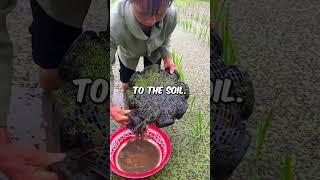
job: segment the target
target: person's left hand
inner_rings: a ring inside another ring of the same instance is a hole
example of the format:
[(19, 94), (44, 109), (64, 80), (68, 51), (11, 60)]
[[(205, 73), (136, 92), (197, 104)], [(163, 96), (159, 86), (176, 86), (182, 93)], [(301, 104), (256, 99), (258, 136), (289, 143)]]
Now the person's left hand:
[(177, 70), (177, 69), (174, 63), (173, 64), (173, 60), (172, 57), (169, 57), (165, 59), (164, 62), (164, 68), (167, 70), (169, 70), (170, 74), (173, 74), (174, 71)]
[(0, 147), (0, 171), (4, 173), (9, 179), (14, 180), (22, 180), (26, 179), (31, 180), (58, 180), (59, 178), (57, 174), (53, 172), (47, 170), (47, 167), (52, 164), (63, 161), (66, 155), (61, 153), (48, 153), (43, 151), (37, 150), (33, 148), (15, 144), (2, 144)]

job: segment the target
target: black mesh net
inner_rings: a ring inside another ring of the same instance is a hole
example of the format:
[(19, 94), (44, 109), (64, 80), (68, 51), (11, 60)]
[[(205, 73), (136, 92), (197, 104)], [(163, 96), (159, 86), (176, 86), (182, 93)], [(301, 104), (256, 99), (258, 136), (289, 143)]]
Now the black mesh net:
[[(187, 100), (189, 96), (189, 90), (188, 86), (184, 83), (180, 81), (177, 73), (171, 74), (165, 70), (161, 70), (158, 65), (152, 65), (146, 68), (145, 68), (143, 72), (136, 72), (132, 77), (129, 82), (129, 88), (126, 92), (128, 97), (129, 105), (129, 109), (135, 109), (128, 115), (132, 119), (137, 120), (132, 122), (128, 127), (138, 133), (141, 129), (137, 126), (142, 125), (139, 127), (143, 128), (143, 125), (154, 123), (159, 127), (164, 127), (170, 125), (174, 123), (175, 119), (180, 119), (184, 114), (187, 110), (188, 106)], [(146, 88), (151, 86), (154, 87), (163, 87), (162, 94), (150, 94)], [(167, 94), (165, 89), (169, 86), (175, 88), (181, 88), (182, 94), (177, 93), (173, 94)], [(145, 91), (141, 94), (138, 93), (134, 94), (133, 86), (144, 87)], [(145, 124), (142, 122), (146, 122)]]
[(246, 122), (253, 111), (254, 101), (254, 91), (253, 86), (249, 78), (248, 74), (240, 70), (235, 66), (227, 66), (221, 61), (222, 47), (222, 42), (217, 32), (211, 31), (211, 41), (210, 78), (213, 83), (218, 79), (223, 80), (228, 79), (232, 82), (228, 96), (233, 97), (240, 97), (244, 100), (241, 103), (233, 102), (228, 103), (211, 101), (210, 105), (211, 111), (210, 110), (211, 140), (211, 171), (214, 179), (227, 179), (238, 165), (245, 154), (250, 143), (250, 136), (246, 129)]
[[(60, 128), (60, 135), (62, 151), (67, 153), (67, 157), (65, 161), (50, 166), (50, 169), (58, 174), (65, 179), (105, 179), (109, 177), (109, 150), (107, 149), (109, 144), (109, 112), (106, 110), (109, 109), (109, 104), (108, 99), (101, 103), (95, 103), (90, 99), (89, 90), (85, 91), (84, 99), (82, 103), (76, 102), (77, 96), (77, 86), (71, 82), (76, 79), (89, 78), (93, 80), (101, 78), (108, 80), (110, 72), (109, 53), (109, 45), (107, 41), (109, 33), (104, 31), (98, 35), (94, 32), (89, 31), (83, 33), (72, 45), (66, 54), (60, 66), (60, 76), (65, 82), (64, 86), (56, 92), (56, 106), (55, 113), (58, 114), (58, 121)], [(87, 86), (88, 89), (92, 86)]]

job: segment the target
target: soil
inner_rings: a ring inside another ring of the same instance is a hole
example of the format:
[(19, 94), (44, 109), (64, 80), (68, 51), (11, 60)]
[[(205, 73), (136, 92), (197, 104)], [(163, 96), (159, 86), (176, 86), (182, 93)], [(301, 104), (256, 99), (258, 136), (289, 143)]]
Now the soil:
[(258, 172), (260, 179), (279, 179), (281, 160), (287, 155), (291, 156), (294, 160), (295, 179), (318, 179), (320, 175), (320, 158), (319, 133), (320, 129), (319, 122), (320, 117), (319, 113), (320, 101), (319, 91), (320, 65), (320, 30), (319, 26), (320, 18), (319, 8), (320, 4), (317, 0), (298, 1), (284, 0), (263, 0), (253, 1), (239, 0), (230, 2), (230, 24), (232, 36), (238, 44), (238, 63), (242, 68), (247, 70), (253, 82), (255, 90), (255, 109), (248, 125), (253, 136), (253, 140), (245, 158), (239, 166), (231, 179), (247, 179), (248, 165), (248, 160), (253, 157), (256, 136), (259, 125), (266, 117), (267, 112), (273, 109), (273, 120), (271, 129), (268, 133), (262, 160)]

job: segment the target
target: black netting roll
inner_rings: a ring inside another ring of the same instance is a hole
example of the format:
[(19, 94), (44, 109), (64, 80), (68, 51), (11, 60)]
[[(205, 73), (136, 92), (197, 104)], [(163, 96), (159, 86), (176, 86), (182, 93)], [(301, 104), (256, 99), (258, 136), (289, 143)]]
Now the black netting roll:
[(245, 154), (250, 143), (250, 136), (246, 129), (246, 122), (253, 111), (254, 101), (254, 91), (252, 83), (249, 78), (248, 74), (241, 70), (235, 66), (227, 66), (223, 63), (221, 55), (222, 53), (222, 42), (217, 32), (211, 31), (211, 45), (210, 74), (210, 78), (211, 82), (215, 83), (217, 79), (224, 80), (229, 78), (232, 82), (228, 96), (235, 97), (239, 97), (243, 98), (243, 102), (239, 103), (235, 102), (229, 103), (211, 101), (210, 106), (211, 144), (210, 143), (211, 151), (211, 173), (214, 179), (220, 180), (221, 179), (227, 179), (238, 165)]
[(110, 75), (110, 71), (109, 52), (108, 31), (104, 32), (97, 33), (92, 31), (86, 31), (76, 39), (67, 52), (59, 66), (59, 74), (61, 79), (67, 82), (71, 82), (72, 80), (80, 78), (89, 78), (96, 79), (101, 78), (108, 79)]
[(89, 90), (92, 85), (88, 85), (85, 93), (83, 103), (76, 103), (78, 87), (71, 82), (76, 79), (89, 78), (93, 80), (102, 78), (108, 81), (110, 73), (109, 53), (108, 32), (97, 33), (90, 31), (83, 33), (72, 45), (61, 62), (59, 75), (64, 82), (63, 87), (56, 92), (56, 105), (55, 113), (59, 114), (58, 122), (60, 127), (60, 140), (62, 152), (67, 152), (67, 157), (65, 161), (52, 165), (50, 169), (66, 179), (105, 179), (109, 177), (109, 151), (107, 148), (109, 144), (109, 110), (109, 103), (107, 98), (103, 103), (95, 103), (90, 99)]
[[(148, 120), (148, 124), (155, 123), (159, 127), (163, 127), (168, 126), (174, 123), (176, 119), (180, 119), (184, 115), (187, 110), (188, 106), (187, 100), (189, 96), (189, 90), (188, 85), (180, 81), (177, 73), (171, 74), (165, 70), (161, 70), (158, 65), (152, 65), (146, 68), (145, 68), (143, 72), (136, 72), (131, 78), (129, 82), (129, 88), (126, 92), (128, 97), (129, 104), (129, 108), (134, 110), (129, 113), (129, 117), (134, 120), (128, 127), (133, 130), (138, 129), (137, 133), (142, 129), (136, 128), (145, 121)], [(150, 94), (146, 91), (148, 86), (159, 87), (163, 87), (163, 94)], [(173, 87), (180, 87), (184, 94), (167, 94), (166, 89), (168, 86)], [(144, 87), (145, 92), (141, 94), (134, 94), (133, 89), (134, 86)]]

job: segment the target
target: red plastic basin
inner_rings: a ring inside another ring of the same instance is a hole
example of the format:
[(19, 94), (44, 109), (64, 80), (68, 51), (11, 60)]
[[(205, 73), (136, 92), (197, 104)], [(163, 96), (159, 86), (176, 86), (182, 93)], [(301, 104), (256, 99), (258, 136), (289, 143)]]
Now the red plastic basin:
[(148, 172), (141, 174), (132, 174), (121, 171), (117, 166), (116, 162), (116, 158), (118, 154), (120, 149), (129, 141), (135, 138), (135, 135), (127, 128), (121, 128), (112, 134), (110, 138), (110, 167), (114, 173), (126, 178), (132, 178), (136, 179), (148, 177), (160, 171), (165, 165), (168, 161), (170, 157), (171, 153), (171, 144), (169, 139), (165, 132), (153, 125), (149, 125), (147, 129), (145, 137), (151, 142), (157, 146), (160, 151), (160, 162), (158, 166), (152, 170)]

